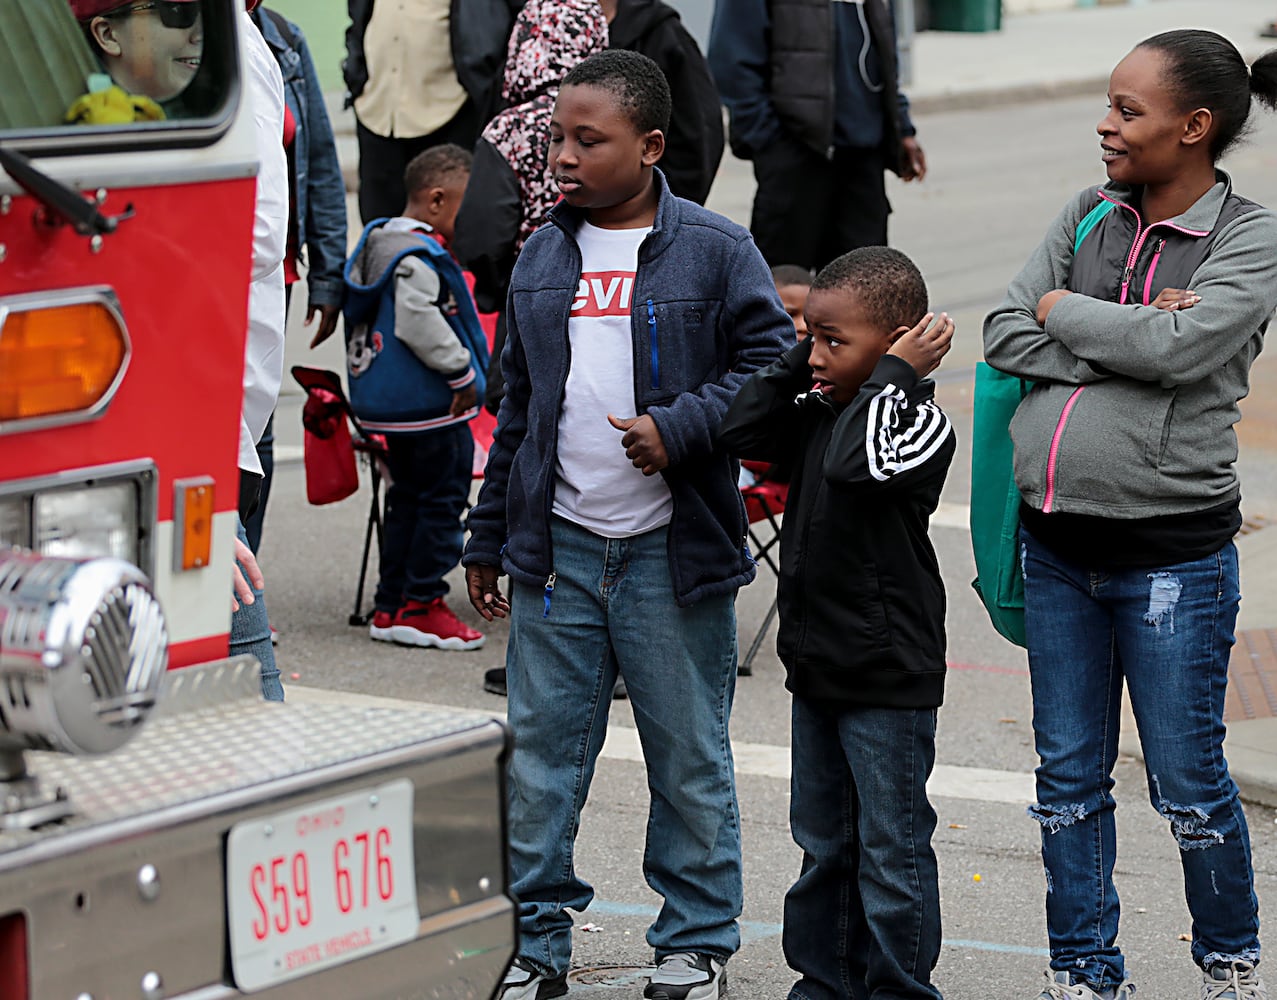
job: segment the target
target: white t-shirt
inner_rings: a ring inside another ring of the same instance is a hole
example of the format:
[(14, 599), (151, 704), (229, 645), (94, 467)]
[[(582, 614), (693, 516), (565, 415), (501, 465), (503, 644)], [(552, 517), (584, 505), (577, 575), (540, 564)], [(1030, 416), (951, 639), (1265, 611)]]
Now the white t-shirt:
[(631, 325), (631, 299), (639, 247), (651, 228), (608, 230), (583, 223), (578, 238), (583, 260), (582, 275), (568, 324), (571, 360), (559, 422), (557, 480), (553, 512), (603, 537), (620, 538), (641, 534), (670, 522), (673, 502), (662, 475), (644, 476), (626, 456), (621, 432), (608, 422), (608, 414), (624, 419), (637, 416), (634, 387), (634, 352)]

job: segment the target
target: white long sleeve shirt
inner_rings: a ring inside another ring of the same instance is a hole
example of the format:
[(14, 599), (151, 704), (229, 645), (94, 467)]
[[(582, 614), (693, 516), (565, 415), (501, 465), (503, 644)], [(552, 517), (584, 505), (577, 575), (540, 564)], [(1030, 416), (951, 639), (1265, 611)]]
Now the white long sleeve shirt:
[(281, 72), (272, 52), (247, 13), (240, 14), (245, 90), (254, 119), (256, 147), (259, 161), (253, 232), (253, 249), (238, 466), (242, 470), (261, 474), (262, 468), (255, 447), (276, 404), (283, 373), (285, 312), (283, 260), (286, 248), (289, 206), (288, 170), (283, 144), (284, 114), (284, 92)]

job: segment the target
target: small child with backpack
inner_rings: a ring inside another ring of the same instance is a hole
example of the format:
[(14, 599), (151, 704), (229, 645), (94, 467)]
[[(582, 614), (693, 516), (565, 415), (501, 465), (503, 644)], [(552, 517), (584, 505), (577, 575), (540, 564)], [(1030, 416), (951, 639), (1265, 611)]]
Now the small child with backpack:
[(375, 640), (450, 650), (474, 650), (483, 645), (486, 636), (459, 620), (444, 600), (449, 588), (443, 577), (459, 563), (463, 542), (462, 515), (469, 497), (474, 445), (467, 423), (477, 414), (489, 357), (486, 339), (461, 269), (448, 250), (460, 201), (470, 172), (471, 153), (449, 143), (426, 150), (411, 161), (405, 171), (407, 204), (400, 218), (372, 220), (365, 229), (345, 268), (347, 300), (344, 308), (350, 404), (365, 430), (386, 436), (391, 483), (387, 495), (378, 585), (369, 636)]

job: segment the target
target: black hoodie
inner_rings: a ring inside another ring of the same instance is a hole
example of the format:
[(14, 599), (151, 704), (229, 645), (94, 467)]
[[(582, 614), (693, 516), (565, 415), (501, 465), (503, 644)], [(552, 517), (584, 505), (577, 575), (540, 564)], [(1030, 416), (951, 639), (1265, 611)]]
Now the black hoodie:
[(721, 102), (704, 56), (682, 23), (677, 12), (661, 0), (618, 0), (616, 16), (609, 25), (609, 47), (635, 51), (652, 59), (664, 73), (670, 86), (673, 108), (665, 153), (660, 163), (672, 193), (704, 205), (725, 149)]

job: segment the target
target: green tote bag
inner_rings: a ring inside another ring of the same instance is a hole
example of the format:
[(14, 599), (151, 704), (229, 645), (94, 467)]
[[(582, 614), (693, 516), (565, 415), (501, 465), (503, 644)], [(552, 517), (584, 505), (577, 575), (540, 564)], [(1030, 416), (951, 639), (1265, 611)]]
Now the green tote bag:
[(1004, 374), (981, 361), (976, 366), (973, 425), (971, 436), (972, 458), (970, 528), (977, 575), (972, 584), (981, 599), (997, 632), (1019, 646), (1026, 646), (1024, 623), (1024, 591), (1019, 548), (1019, 507), (1021, 498), (1013, 478), (1013, 446), (1007, 428), (1018, 406), (1033, 384), (1026, 380)]

